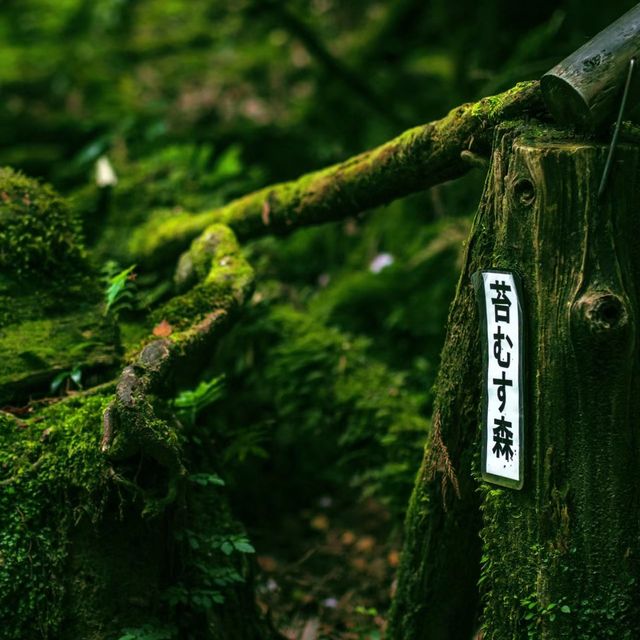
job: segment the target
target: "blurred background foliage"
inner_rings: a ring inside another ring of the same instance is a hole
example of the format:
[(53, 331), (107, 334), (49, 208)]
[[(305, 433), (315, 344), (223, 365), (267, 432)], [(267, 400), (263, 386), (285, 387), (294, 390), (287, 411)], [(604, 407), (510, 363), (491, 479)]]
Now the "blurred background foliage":
[[(519, 80), (535, 78), (631, 6), (620, 1), (590, 6), (577, 0), (516, 3), (506, 0), (394, 0), (310, 0), (2, 0), (0, 10), (0, 162), (50, 182), (76, 202), (95, 261), (127, 267), (135, 262), (125, 242), (132, 228), (149, 219), (212, 208), (256, 187), (296, 176), (381, 143), (407, 128), (441, 116), (455, 105), (506, 89)], [(288, 238), (265, 238), (246, 247), (260, 283), (248, 310), (212, 358), (204, 379), (224, 380), (214, 398), (193, 419), (204, 428), (192, 437), (221, 451), (220, 468), (244, 520), (254, 522), (329, 491), (375, 497), (390, 506), (393, 526), (400, 523), (429, 428), (430, 394), (470, 219), (479, 198), (484, 176), (479, 172), (336, 225), (299, 231)], [(156, 270), (138, 269), (136, 304), (122, 313), (122, 338), (130, 348), (146, 330), (146, 312), (171, 293), (173, 264)], [(95, 178), (96, 160), (108, 156), (119, 182), (108, 190), (97, 188)]]

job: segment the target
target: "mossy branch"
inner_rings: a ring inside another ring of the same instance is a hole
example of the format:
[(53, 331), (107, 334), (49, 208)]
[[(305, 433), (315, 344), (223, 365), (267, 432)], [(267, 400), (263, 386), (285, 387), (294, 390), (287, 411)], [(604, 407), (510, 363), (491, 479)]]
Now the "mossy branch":
[(115, 461), (126, 459), (141, 451), (152, 457), (171, 472), (167, 496), (152, 507), (153, 512), (176, 498), (179, 481), (185, 474), (180, 458), (180, 448), (176, 431), (177, 424), (171, 412), (161, 398), (166, 397), (169, 378), (181, 367), (192, 366), (203, 356), (210, 354), (212, 345), (253, 291), (253, 271), (242, 255), (237, 241), (232, 231), (224, 225), (211, 225), (192, 245), (190, 250), (183, 255), (176, 274), (177, 286), (183, 289), (190, 287), (187, 292), (172, 299), (155, 314), (162, 331), (161, 336), (146, 344), (124, 369), (117, 384), (115, 397), (104, 412), (101, 451)]
[(474, 166), (468, 161), (469, 151), (476, 156), (489, 155), (493, 128), (503, 120), (542, 115), (544, 111), (537, 81), (519, 84), (507, 92), (458, 107), (442, 119), (411, 129), (383, 145), (327, 168), (307, 174), (294, 181), (269, 186), (233, 201), (223, 207), (197, 214), (181, 214), (159, 223), (154, 220), (135, 231), (130, 247), (137, 261), (153, 267), (179, 255), (191, 241), (213, 223), (222, 223), (230, 226), (241, 241), (269, 234), (286, 234), (299, 227), (339, 220), (463, 175)]

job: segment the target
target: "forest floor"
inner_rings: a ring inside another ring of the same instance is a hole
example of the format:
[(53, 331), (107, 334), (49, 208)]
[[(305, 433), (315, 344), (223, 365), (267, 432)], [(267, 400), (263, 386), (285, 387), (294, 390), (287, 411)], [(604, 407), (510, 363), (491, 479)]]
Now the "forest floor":
[(383, 506), (372, 500), (346, 505), (337, 504), (331, 497), (322, 497), (315, 509), (304, 509), (300, 513), (286, 516), (266, 533), (260, 531), (258, 563), (260, 568), (256, 581), (259, 605), (271, 619), (275, 628), (288, 640), (378, 640), (383, 634), (386, 613), (390, 604), (399, 559), (400, 541), (398, 535), (393, 535), (389, 514)]

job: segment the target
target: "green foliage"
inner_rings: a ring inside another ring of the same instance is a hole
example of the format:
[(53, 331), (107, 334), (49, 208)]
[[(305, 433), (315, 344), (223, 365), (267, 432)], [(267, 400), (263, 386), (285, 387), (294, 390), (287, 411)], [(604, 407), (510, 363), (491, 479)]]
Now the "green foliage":
[(520, 600), (520, 605), (525, 609), (524, 620), (528, 622), (528, 626), (527, 630), (528, 636), (532, 640), (540, 636), (540, 627), (546, 619), (550, 624), (554, 622), (558, 614), (570, 614), (571, 610), (569, 606), (565, 604), (561, 605), (555, 602), (551, 602), (544, 604), (539, 601), (535, 593)]
[(116, 262), (110, 261), (105, 264), (103, 270), (105, 285), (105, 307), (104, 314), (112, 313), (117, 317), (120, 312), (124, 310), (131, 310), (133, 307), (135, 292), (134, 294), (135, 264), (122, 270), (120, 270)]
[(421, 454), (428, 426), (424, 411), (428, 396), (408, 390), (403, 373), (395, 372), (369, 356), (370, 342), (325, 325), (306, 314), (286, 306), (260, 307), (250, 318), (234, 330), (223, 353), (233, 361), (221, 363), (228, 372), (228, 385), (235, 393), (216, 404), (214, 427), (225, 448), (225, 464), (231, 469), (241, 467), (232, 476), (257, 473), (255, 456), (248, 467), (237, 442), (260, 442), (258, 455), (269, 457), (269, 467), (278, 469), (284, 483), (293, 473), (304, 486), (351, 485), (364, 493), (385, 499), (394, 510), (401, 514)]
[(169, 627), (165, 625), (146, 624), (136, 628), (126, 628), (122, 630), (122, 634), (117, 640), (174, 640), (177, 630), (173, 627)]
[(357, 635), (358, 640), (380, 640), (382, 637), (382, 632), (379, 627), (379, 625), (374, 624), (374, 619), (380, 618), (380, 612), (374, 607), (355, 606), (354, 612), (362, 618), (358, 619), (355, 627), (353, 630)]
[(224, 392), (225, 375), (222, 375), (207, 381), (201, 381), (195, 389), (182, 391), (173, 399), (173, 405), (177, 414), (182, 420), (186, 420), (189, 425), (193, 425), (199, 413), (220, 399)]
[(210, 473), (199, 473), (197, 474), (190, 474), (188, 479), (202, 486), (224, 486), (225, 484), (223, 480), (218, 475)]
[[(47, 187), (8, 169), (0, 170), (0, 405), (31, 394), (35, 386), (58, 391), (69, 381), (89, 385), (93, 367), (116, 368), (114, 321), (133, 308), (154, 313), (173, 291), (175, 263), (160, 255), (153, 265), (130, 256), (157, 241), (169, 243), (194, 212), (207, 211), (255, 187), (284, 180), (380, 143), (407, 126), (441, 115), (453, 105), (537, 75), (626, 8), (620, 1), (588, 11), (582, 2), (542, 2), (518, 7), (502, 2), (340, 2), (286, 3), (293, 20), (283, 20), (277, 3), (137, 0), (21, 0), (5, 3), (0, 13), (1, 161), (50, 180), (73, 197), (73, 210)], [(168, 400), (185, 430), (170, 441), (183, 443), (190, 473), (185, 492), (185, 511), (178, 514), (175, 575), (169, 576), (163, 615), (176, 620), (175, 630), (147, 617), (148, 624), (123, 626), (120, 640), (160, 639), (195, 632), (216, 607), (231, 606), (235, 587), (242, 584), (253, 547), (225, 509), (219, 491), (225, 483), (236, 508), (269, 522), (278, 514), (328, 488), (347, 498), (350, 490), (384, 500), (400, 523), (429, 427), (433, 383), (470, 212), (476, 207), (483, 175), (479, 172), (462, 181), (382, 208), (361, 219), (254, 243), (249, 249), (261, 285), (243, 322), (226, 339), (198, 387)], [(61, 637), (71, 530), (102, 512), (105, 465), (98, 453), (103, 396), (84, 396), (41, 409), (26, 424), (0, 415), (0, 627), (8, 639)], [(548, 603), (535, 587), (536, 578), (526, 558), (515, 581), (507, 570), (517, 562), (487, 547), (480, 587), (487, 589), (488, 615), (503, 615), (502, 604), (491, 600), (490, 584), (514, 587), (516, 627), (524, 629), (568, 615), (588, 630), (602, 610), (612, 616), (629, 605), (605, 593), (602, 602)], [(205, 287), (161, 310), (174, 312), (182, 329), (211, 306), (211, 290)], [(358, 92), (305, 38), (306, 28), (366, 85)], [(107, 154), (119, 181), (107, 190), (95, 185), (94, 162)], [(80, 220), (95, 264), (111, 261), (103, 291), (88, 266)], [(125, 343), (130, 346), (148, 337), (148, 328), (127, 314)], [(486, 507), (489, 517), (511, 521), (508, 506), (490, 494)], [(369, 267), (380, 253), (391, 254), (394, 264), (376, 274)], [(375, 638), (370, 612), (364, 611), (361, 636)], [(138, 299), (131, 278), (134, 259), (140, 266)], [(169, 221), (167, 238), (153, 233), (160, 221)], [(147, 482), (163, 485), (161, 471)], [(226, 279), (224, 268), (212, 276)]]
[[(227, 605), (234, 596), (234, 590), (244, 586), (247, 573), (247, 565), (243, 558), (256, 552), (248, 538), (232, 521), (221, 499), (220, 489), (225, 483), (217, 474), (203, 471), (189, 476), (193, 489), (189, 491), (186, 503), (186, 522), (174, 530), (173, 537), (180, 552), (181, 562), (175, 581), (163, 591), (162, 597), (172, 615), (178, 622), (181, 629), (197, 637), (197, 629), (203, 615), (206, 620), (213, 610)], [(201, 463), (208, 457), (203, 449), (204, 458)]]
[(78, 388), (82, 389), (82, 365), (76, 365), (73, 369), (61, 372), (52, 380), (50, 387), (51, 394), (55, 394), (59, 390), (60, 390), (64, 382), (69, 381), (73, 383)]

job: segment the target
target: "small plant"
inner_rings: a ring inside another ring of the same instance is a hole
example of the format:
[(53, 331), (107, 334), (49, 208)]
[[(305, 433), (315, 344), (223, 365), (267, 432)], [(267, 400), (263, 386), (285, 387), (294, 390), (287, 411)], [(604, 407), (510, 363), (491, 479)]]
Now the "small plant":
[(104, 315), (106, 316), (111, 312), (117, 317), (124, 310), (129, 310), (133, 308), (135, 295), (134, 283), (136, 276), (134, 271), (135, 265), (119, 271), (119, 266), (113, 261), (108, 261), (103, 268), (104, 278), (106, 286), (105, 291), (105, 306)]
[(162, 626), (158, 626), (151, 624), (145, 624), (140, 627), (132, 628), (126, 628), (121, 631), (122, 635), (117, 640), (173, 640), (176, 636), (176, 630), (163, 625)]
[[(244, 582), (244, 578), (234, 566), (229, 556), (235, 553), (252, 554), (256, 551), (244, 534), (235, 534), (205, 535), (189, 528), (176, 533), (175, 537), (178, 542), (186, 543), (191, 552), (192, 558), (190, 563), (193, 573), (190, 584), (178, 583), (167, 589), (162, 596), (171, 607), (182, 605), (196, 610), (205, 611), (225, 602), (224, 589)], [(212, 474), (198, 474), (199, 477)], [(194, 581), (193, 576), (198, 576)]]
[(173, 405), (179, 418), (191, 426), (193, 426), (198, 415), (201, 411), (215, 402), (223, 395), (225, 378), (224, 375), (213, 378), (208, 381), (202, 381), (195, 389), (180, 392), (173, 401)]
[(555, 621), (558, 613), (565, 614), (571, 614), (571, 609), (568, 605), (552, 602), (545, 605), (540, 602), (535, 594), (533, 594), (520, 600), (520, 604), (525, 609), (524, 618), (527, 622), (528, 626), (528, 638), (539, 638), (539, 626), (546, 620), (553, 622)]
[(354, 611), (365, 619), (362, 623), (357, 624), (353, 630), (357, 634), (358, 640), (380, 640), (382, 637), (381, 631), (378, 627), (379, 611), (374, 607), (355, 606)]
[(248, 538), (243, 535), (233, 534), (235, 535), (217, 536), (211, 539), (213, 548), (219, 548), (222, 553), (228, 556), (232, 554), (234, 551), (251, 554), (255, 553), (255, 548), (250, 543)]
[(57, 375), (55, 377), (51, 383), (50, 388), (50, 392), (55, 395), (62, 387), (63, 383), (67, 382), (67, 389), (71, 382), (79, 389), (82, 389), (82, 365), (77, 365), (71, 370), (66, 370), (61, 372)]
[(187, 478), (191, 481), (202, 486), (224, 486), (225, 482), (217, 474), (207, 473), (195, 473), (197, 474), (192, 474)]

